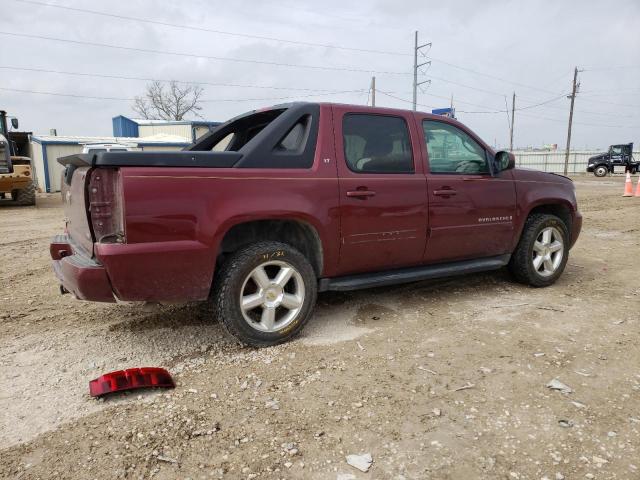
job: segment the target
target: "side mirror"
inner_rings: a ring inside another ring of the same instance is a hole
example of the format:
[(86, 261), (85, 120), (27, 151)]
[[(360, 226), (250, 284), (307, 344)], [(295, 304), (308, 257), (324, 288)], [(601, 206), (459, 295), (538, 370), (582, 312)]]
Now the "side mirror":
[(11, 122), (12, 128), (17, 130), (19, 127), (19, 123), (18, 119), (14, 117), (14, 118), (11, 119)]
[(494, 155), (493, 169), (494, 175), (502, 171), (511, 169), (515, 168), (515, 157), (512, 153), (505, 151), (499, 151)]

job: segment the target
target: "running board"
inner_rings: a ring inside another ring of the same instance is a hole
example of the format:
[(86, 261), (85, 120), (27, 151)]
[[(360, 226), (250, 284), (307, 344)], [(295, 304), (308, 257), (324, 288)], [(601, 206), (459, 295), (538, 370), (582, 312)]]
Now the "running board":
[(448, 263), (369, 273), (331, 278), (322, 278), (319, 282), (319, 291), (345, 291), (406, 283), (412, 282), (467, 274), (500, 269), (508, 264), (511, 254), (500, 256)]

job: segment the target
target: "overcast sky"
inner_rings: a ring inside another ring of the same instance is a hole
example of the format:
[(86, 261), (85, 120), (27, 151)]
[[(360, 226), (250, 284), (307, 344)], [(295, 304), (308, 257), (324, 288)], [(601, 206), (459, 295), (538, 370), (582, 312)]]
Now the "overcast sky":
[[(21, 129), (43, 134), (56, 127), (59, 135), (111, 135), (111, 117), (121, 114), (134, 117), (129, 99), (143, 92), (146, 81), (26, 71), (30, 69), (252, 86), (242, 87), (205, 85), (203, 117), (217, 122), (255, 108), (297, 99), (366, 104), (372, 71), (376, 71), (378, 106), (411, 108), (413, 31), (419, 30), (421, 43), (433, 42), (428, 54), (433, 62), (420, 78), (432, 80), (417, 97), (422, 110), (448, 106), (452, 94), (458, 117), (492, 145), (508, 146), (508, 126), (504, 100), (516, 92), (516, 109), (550, 101), (545, 105), (515, 112), (515, 145), (521, 147), (557, 143), (563, 149), (566, 141), (569, 100), (574, 65), (585, 70), (578, 75), (581, 85), (576, 105), (572, 146), (598, 148), (614, 143), (640, 142), (640, 4), (639, 0), (582, 1), (479, 1), (384, 0), (353, 2), (336, 1), (183, 0), (177, 3), (148, 0), (113, 0), (109, 2), (41, 0), (35, 3), (16, 0), (0, 0), (0, 31), (192, 55), (170, 55), (0, 34), (0, 106), (21, 119)], [(193, 27), (185, 29), (50, 7), (41, 3), (52, 4)], [(298, 42), (342, 46), (352, 50), (271, 41), (241, 35), (272, 37)], [(299, 67), (232, 61), (223, 59), (283, 63)], [(73, 95), (77, 97), (18, 92), (9, 89)], [(238, 36), (202, 31), (197, 28), (233, 32)], [(300, 64), (327, 68), (299, 68)], [(112, 99), (93, 99), (80, 97), (108, 97)], [(394, 53), (361, 52), (355, 49)]]

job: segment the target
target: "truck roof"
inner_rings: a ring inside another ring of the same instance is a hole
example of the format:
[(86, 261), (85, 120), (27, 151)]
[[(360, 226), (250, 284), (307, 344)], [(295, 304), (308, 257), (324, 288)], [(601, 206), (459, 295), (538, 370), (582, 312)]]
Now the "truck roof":
[(296, 102), (289, 102), (261, 108), (246, 112), (231, 119), (229, 121), (241, 118), (255, 113), (280, 109), (287, 109), (296, 106), (307, 105), (330, 106), (349, 107), (356, 108), (361, 111), (364, 110), (373, 113), (384, 113), (388, 114), (393, 113), (414, 113), (422, 115), (425, 115), (434, 119), (442, 120), (444, 119), (453, 123), (460, 123), (457, 119), (419, 110), (415, 111), (407, 109), (388, 107), (372, 106), (334, 102), (312, 102), (298, 101)]

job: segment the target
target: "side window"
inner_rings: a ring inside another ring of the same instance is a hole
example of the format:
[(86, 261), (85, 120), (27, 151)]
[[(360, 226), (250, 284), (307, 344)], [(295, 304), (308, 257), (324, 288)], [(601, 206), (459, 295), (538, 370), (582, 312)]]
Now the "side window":
[(452, 125), (443, 122), (426, 120), (423, 123), (423, 130), (429, 159), (430, 173), (456, 173), (479, 174), (488, 173), (488, 168), (485, 150), (476, 141), (463, 131)]
[(235, 134), (234, 132), (231, 132), (216, 143), (211, 149), (211, 151), (226, 151), (228, 147), (232, 142), (234, 138)]
[(311, 119), (311, 115), (306, 115), (296, 123), (278, 144), (275, 148), (275, 152), (287, 152), (298, 153), (302, 151), (306, 144), (309, 134)]
[(348, 168), (357, 173), (414, 173), (414, 165), (408, 128), (404, 119), (400, 117), (379, 115), (359, 114), (346, 114), (343, 121), (343, 131), (344, 153)]

